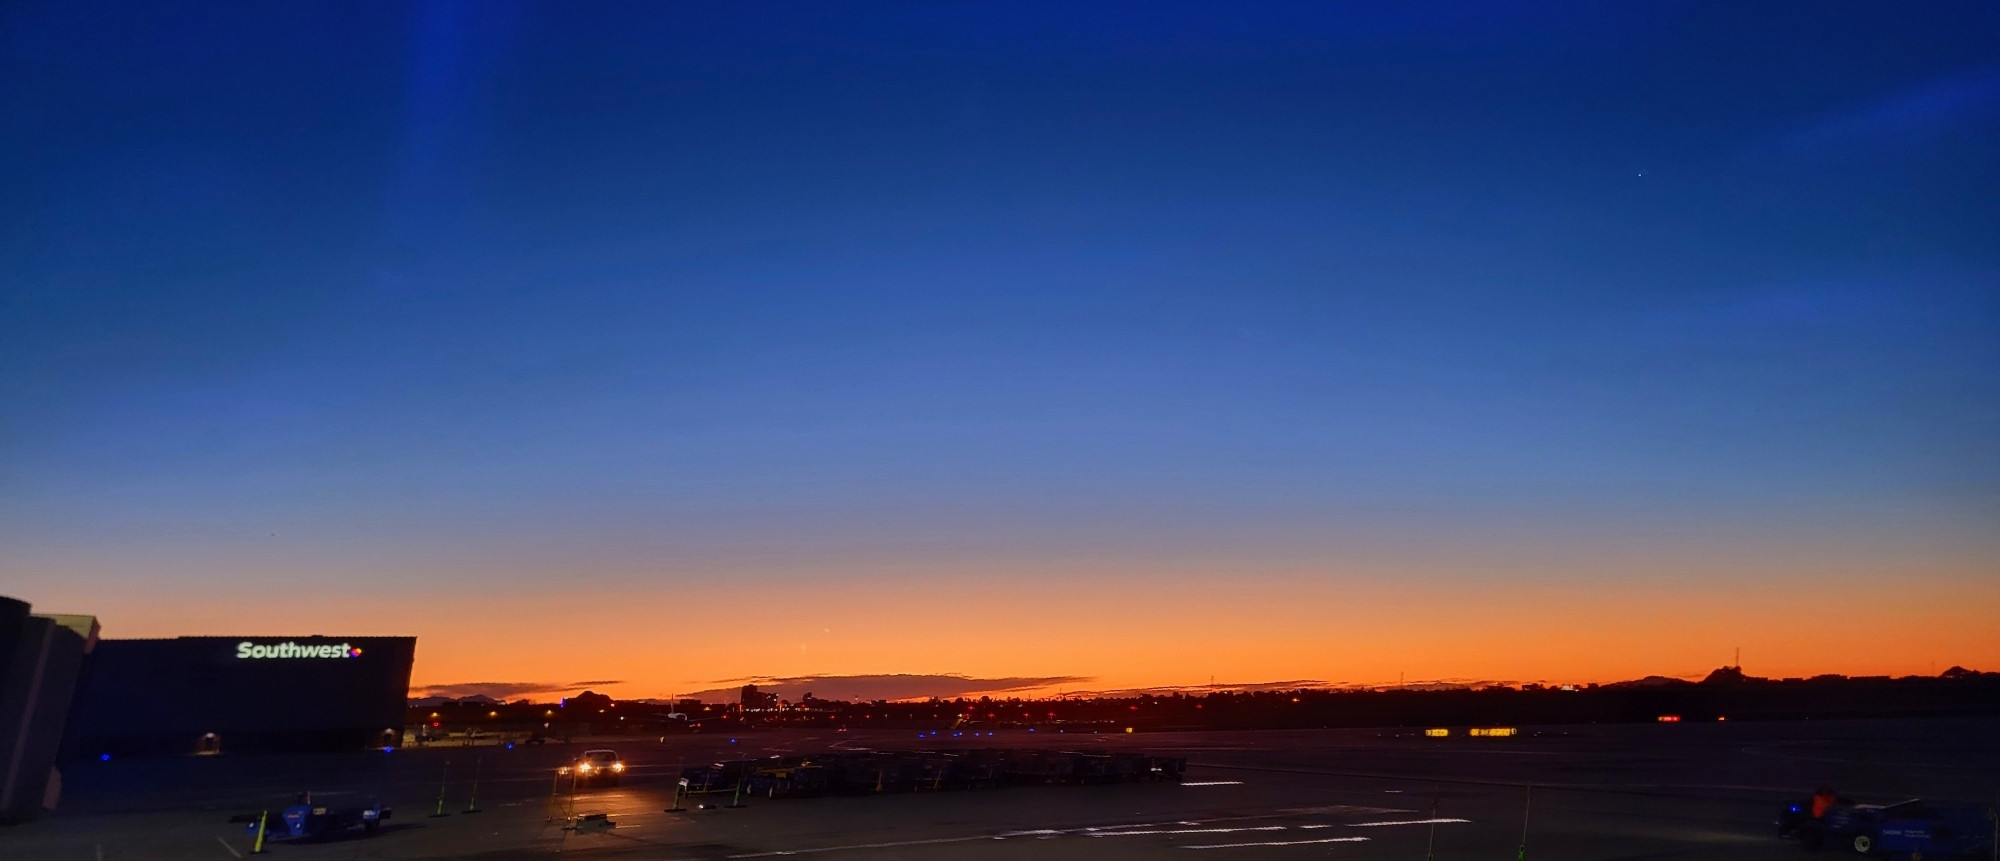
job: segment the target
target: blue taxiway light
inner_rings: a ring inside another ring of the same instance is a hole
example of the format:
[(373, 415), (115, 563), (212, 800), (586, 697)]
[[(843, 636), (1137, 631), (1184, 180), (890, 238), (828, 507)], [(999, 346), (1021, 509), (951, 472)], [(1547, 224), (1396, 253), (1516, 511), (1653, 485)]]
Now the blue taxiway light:
[(108, 752), (106, 753), (101, 753), (99, 757), (100, 761), (110, 761), (112, 757)]

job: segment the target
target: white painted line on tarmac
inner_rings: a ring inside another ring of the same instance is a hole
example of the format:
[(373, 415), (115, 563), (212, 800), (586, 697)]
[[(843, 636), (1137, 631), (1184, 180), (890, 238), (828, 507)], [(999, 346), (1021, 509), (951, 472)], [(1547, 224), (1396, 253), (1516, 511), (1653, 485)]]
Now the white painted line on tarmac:
[(989, 835), (980, 836), (858, 844), (791, 850), (777, 850), (729, 855), (728, 859), (743, 859), (788, 856), (855, 850), (895, 848), (910, 846), (935, 845), (999, 839)]
[(1190, 850), (1219, 849), (1271, 846), (1279, 847), (1320, 844), (1363, 842), (1369, 841), (1371, 838), (1356, 836), (1301, 840), (1231, 843), (1225, 844), (1210, 844), (1188, 845), (1179, 848)]
[(1233, 785), (1243, 785), (1244, 781), (1234, 780), (1216, 780), (1214, 781), (1183, 781), (1180, 785), (1184, 787), (1232, 786)]
[[(243, 858), (242, 853), (229, 844), (223, 837), (217, 836), (217, 840), (223, 847), (227, 851), (236, 858)], [(101, 847), (99, 856), (101, 859)]]
[(1114, 831), (1097, 831), (1089, 832), (1085, 836), (1096, 838), (1107, 837), (1157, 835), (1206, 834), (1249, 832), (1265, 832), (1287, 830), (1285, 825), (1225, 828), (1163, 829)]
[(1471, 820), (1460, 818), (1429, 818), (1422, 819), (1348, 823), (1348, 827), (1370, 827), (1433, 824), (1467, 823)]
[(1415, 814), (1418, 810), (1407, 808), (1396, 808), (1350, 805), (1324, 805), (1312, 807), (1282, 808), (1276, 811), (1281, 814), (1306, 815), (1348, 815), (1361, 816), (1365, 815), (1382, 816), (1394, 814)]
[[(1327, 824), (1169, 828), (1164, 825), (1200, 825), (1200, 822), (1152, 823), (1060, 829), (1021, 829), (987, 835), (843, 845), (786, 850), (776, 850), (728, 855), (728, 859), (750, 859), (805, 855), (858, 850), (876, 850), (1029, 837), (1043, 839), (1068, 836), (1096, 837), (1167, 836), (1280, 832), (1289, 830), (1429, 824), (1466, 823), (1471, 820), (1455, 818), (1434, 818)], [(1327, 838), (1191, 845), (1179, 847), (1185, 849), (1212, 849), (1263, 846), (1286, 846), (1365, 842), (1371, 838), (1357, 836)]]

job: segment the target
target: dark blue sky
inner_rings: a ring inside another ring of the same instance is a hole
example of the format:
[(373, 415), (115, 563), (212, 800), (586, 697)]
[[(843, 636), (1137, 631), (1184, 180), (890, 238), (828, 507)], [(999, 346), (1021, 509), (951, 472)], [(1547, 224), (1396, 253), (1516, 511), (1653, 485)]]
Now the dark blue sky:
[(1197, 4), (108, 4), (18, 1), (0, 14), (0, 576), (77, 605), (235, 587), (278, 572), (337, 574), (365, 584), (453, 583), (517, 597), (556, 577), (632, 586), (725, 570), (749, 583), (851, 590), (871, 572), (1007, 572), (1052, 579), (1279, 570), (1287, 577), (1555, 577), (1583, 589), (1716, 576), (1990, 576), (2000, 548), (2000, 13), (1991, 3)]

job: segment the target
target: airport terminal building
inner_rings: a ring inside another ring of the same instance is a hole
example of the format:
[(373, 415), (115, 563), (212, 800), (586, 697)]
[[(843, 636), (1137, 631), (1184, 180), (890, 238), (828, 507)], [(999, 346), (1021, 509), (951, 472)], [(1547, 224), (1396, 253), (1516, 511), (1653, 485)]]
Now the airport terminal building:
[(45, 810), (54, 808), (61, 794), (61, 778), (57, 763), (67, 718), (71, 712), (78, 674), (98, 640), (96, 619), (81, 615), (32, 613), (28, 603), (0, 595), (0, 824), (33, 819)]
[(400, 745), (415, 645), (414, 637), (193, 637), (99, 641), (84, 667), (68, 733), (70, 754), (79, 756), (326, 751)]

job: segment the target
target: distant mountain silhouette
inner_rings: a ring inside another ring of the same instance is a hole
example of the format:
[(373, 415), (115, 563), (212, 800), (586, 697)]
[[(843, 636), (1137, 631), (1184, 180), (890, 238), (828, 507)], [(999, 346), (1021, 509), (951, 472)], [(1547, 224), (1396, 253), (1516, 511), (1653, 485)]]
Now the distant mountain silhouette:
[(1745, 676), (1740, 666), (1725, 666), (1717, 669), (1708, 674), (1700, 683), (1704, 685), (1723, 685), (1742, 684), (1748, 682), (1760, 682), (1769, 680), (1762, 678)]
[(1628, 688), (1644, 688), (1684, 686), (1694, 684), (1685, 679), (1655, 675), (1649, 675), (1641, 679), (1617, 682), (1604, 685), (1602, 687), (1615, 689)]
[(455, 703), (484, 705), (491, 704), (500, 704), (504, 701), (480, 694), (475, 694), (468, 696), (455, 698), (447, 696), (430, 696), (408, 699), (408, 706), (412, 708), (428, 708)]

